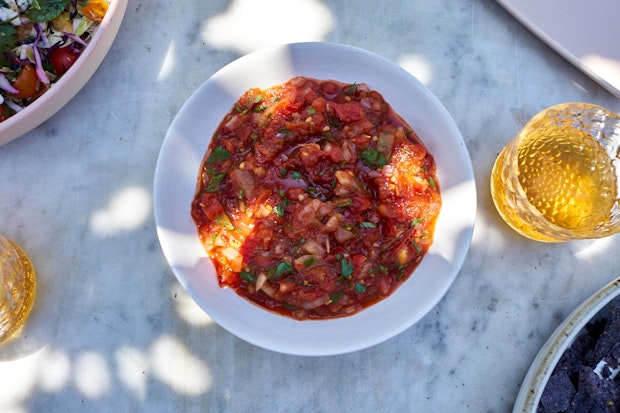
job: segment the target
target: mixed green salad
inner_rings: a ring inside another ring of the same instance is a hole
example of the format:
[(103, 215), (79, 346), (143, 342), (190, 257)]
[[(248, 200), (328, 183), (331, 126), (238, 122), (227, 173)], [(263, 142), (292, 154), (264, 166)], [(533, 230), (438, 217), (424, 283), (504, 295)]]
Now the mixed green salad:
[(109, 0), (0, 0), (0, 123), (27, 106), (48, 90), (75, 62), (83, 52), (107, 11)]

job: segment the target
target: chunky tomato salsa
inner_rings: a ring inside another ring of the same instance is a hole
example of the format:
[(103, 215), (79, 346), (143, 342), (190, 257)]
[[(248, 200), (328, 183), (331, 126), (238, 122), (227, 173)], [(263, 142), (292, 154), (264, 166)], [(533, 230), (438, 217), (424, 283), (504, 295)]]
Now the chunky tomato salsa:
[(256, 88), (246, 91), (223, 120), (215, 132), (202, 164), (191, 211), (201, 241), (216, 269), (220, 286), (230, 286), (240, 295), (268, 309), (296, 319), (324, 319), (351, 315), (388, 296), (409, 277), (432, 243), (434, 226), (441, 204), (434, 160), (416, 134), (376, 91), (363, 84), (346, 84), (335, 81), (296, 77), (283, 84), (263, 90)]

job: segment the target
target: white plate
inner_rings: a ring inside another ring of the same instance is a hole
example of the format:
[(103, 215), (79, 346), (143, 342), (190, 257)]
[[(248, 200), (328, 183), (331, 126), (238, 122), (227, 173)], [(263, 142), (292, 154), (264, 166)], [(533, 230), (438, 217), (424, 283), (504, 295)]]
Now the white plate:
[(127, 5), (127, 0), (111, 0), (108, 10), (101, 24), (95, 32), (90, 42), (78, 59), (70, 69), (40, 97), (21, 111), (0, 123), (0, 145), (7, 143), (34, 129), (58, 111), (76, 95), (91, 77), (99, 66), (108, 52), (116, 36), (122, 21)]
[(620, 277), (607, 285), (589, 298), (576, 309), (569, 316), (554, 332), (540, 350), (527, 373), (514, 404), (513, 413), (535, 413), (539, 402), (548, 380), (561, 356), (572, 344), (585, 326), (594, 317), (611, 301), (620, 294)]
[[(370, 52), (353, 47), (329, 43), (298, 43), (261, 50), (234, 61), (216, 73), (201, 86), (184, 105), (169, 128), (160, 152), (154, 178), (154, 211), (158, 234), (163, 251), (177, 279), (204, 311), (221, 326), (242, 339), (264, 348), (284, 353), (300, 355), (331, 355), (359, 350), (381, 342), (401, 332), (419, 320), (439, 302), (455, 279), (469, 248), (476, 210), (476, 192), (472, 166), (463, 140), (451, 117), (436, 98), (418, 81), (402, 68)], [(190, 212), (200, 164), (215, 129), (243, 92), (252, 87), (264, 88), (280, 84), (298, 75), (320, 79), (332, 79), (347, 83), (367, 83), (371, 89), (379, 91), (387, 101), (417, 132), (436, 160), (438, 177), (442, 191), (443, 205), (436, 225), (435, 242), (414, 274), (390, 297), (351, 317), (316, 321), (298, 321), (269, 312), (241, 298), (231, 289), (219, 287), (212, 264), (202, 248)]]

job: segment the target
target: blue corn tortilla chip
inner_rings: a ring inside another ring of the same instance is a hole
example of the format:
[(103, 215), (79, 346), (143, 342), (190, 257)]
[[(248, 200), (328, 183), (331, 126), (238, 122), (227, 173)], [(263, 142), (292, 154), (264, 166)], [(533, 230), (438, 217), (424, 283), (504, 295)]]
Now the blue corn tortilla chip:
[[(620, 413), (620, 373), (611, 379), (611, 370), (617, 368), (620, 360), (620, 296), (609, 303), (601, 313), (585, 326), (583, 331), (568, 349), (563, 353), (553, 371), (543, 392), (536, 413)], [(597, 366), (603, 359), (606, 363), (605, 367), (596, 371)]]
[(616, 413), (620, 411), (620, 389), (617, 383), (606, 379), (602, 379), (590, 368), (586, 366), (581, 366), (579, 375), (578, 391), (571, 403), (570, 408), (566, 411), (569, 413)]
[(576, 393), (576, 390), (570, 378), (565, 370), (561, 370), (556, 372), (550, 377), (547, 385), (541, 397), (540, 403), (544, 406), (544, 413), (555, 413), (567, 411)]

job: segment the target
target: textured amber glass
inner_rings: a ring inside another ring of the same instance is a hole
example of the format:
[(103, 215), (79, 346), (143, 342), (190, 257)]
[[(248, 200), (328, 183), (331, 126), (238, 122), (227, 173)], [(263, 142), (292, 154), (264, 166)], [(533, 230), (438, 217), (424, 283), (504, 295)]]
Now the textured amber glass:
[(620, 231), (620, 213), (618, 199), (618, 175), (620, 143), (620, 117), (599, 106), (583, 103), (566, 103), (549, 108), (537, 114), (501, 152), (494, 165), (491, 178), (491, 192), (496, 208), (503, 219), (514, 229), (525, 236), (539, 241), (552, 242), (604, 237)]
[(13, 335), (22, 326), (31, 310), (34, 300), (36, 288), (35, 274), (31, 262), (21, 248), (11, 240), (0, 236), (0, 342), (4, 341)]

